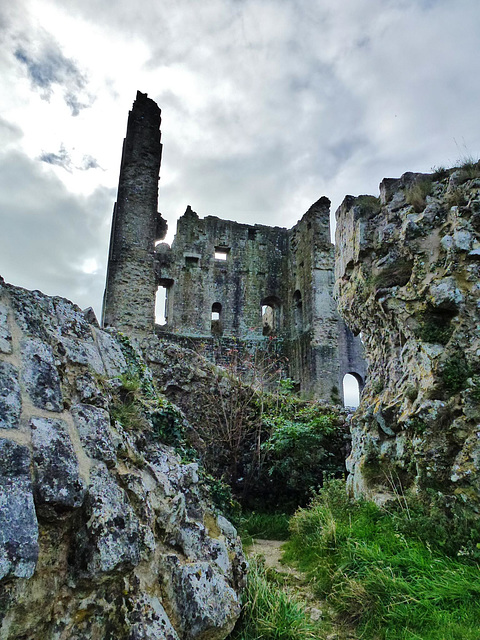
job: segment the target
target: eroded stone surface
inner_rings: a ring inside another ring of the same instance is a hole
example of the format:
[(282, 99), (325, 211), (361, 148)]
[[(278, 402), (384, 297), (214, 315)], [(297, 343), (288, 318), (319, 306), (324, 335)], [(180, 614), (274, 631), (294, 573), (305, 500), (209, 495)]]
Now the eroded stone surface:
[(34, 405), (39, 408), (58, 412), (62, 410), (63, 406), (63, 400), (60, 381), (56, 366), (52, 348), (41, 340), (35, 339), (27, 339), (22, 344), (22, 357), (24, 365), (22, 372), (22, 379), (28, 393)]
[(166, 560), (172, 572), (172, 581), (169, 587), (180, 619), (184, 637), (189, 640), (203, 637), (208, 633), (207, 637), (213, 640), (221, 640), (232, 630), (241, 606), (237, 595), (227, 584), (224, 577), (213, 572), (211, 566), (205, 562), (198, 562), (182, 566), (174, 555)]
[(449, 503), (458, 500), (480, 510), (480, 472), (478, 448), (478, 425), (480, 421), (480, 287), (480, 266), (475, 253), (480, 247), (480, 190), (478, 180), (469, 180), (464, 171), (458, 170), (444, 176), (407, 173), (398, 180), (384, 180), (380, 186), (381, 204), (370, 196), (347, 197), (337, 212), (337, 247), (336, 286), (340, 311), (356, 333), (361, 333), (369, 363), (369, 375), (359, 408), (352, 421), (352, 452), (348, 461), (349, 483), (355, 494), (371, 496), (380, 502), (392, 496), (392, 491), (433, 489), (446, 495)]
[(18, 373), (15, 367), (9, 363), (0, 361), (0, 429), (12, 429), (17, 427), (22, 405), (20, 385), (18, 379)]
[(30, 471), (31, 453), (27, 447), (5, 439), (0, 439), (0, 580), (7, 577), (29, 578), (33, 575), (38, 557), (38, 527), (33, 498)]
[[(198, 623), (203, 638), (224, 638), (238, 616), (238, 594), (243, 586), (246, 567), (239, 539), (228, 521), (214, 527), (215, 513), (199, 480), (197, 463), (184, 464), (169, 446), (164, 445), (148, 418), (152, 397), (142, 399), (145, 420), (134, 426), (112, 421), (111, 415), (122, 401), (120, 375), (127, 370), (127, 362), (113, 332), (108, 334), (88, 324), (79, 309), (67, 301), (20, 289), (0, 282), (11, 334), (21, 336), (20, 345), (13, 341), (11, 354), (0, 356), (0, 412), (3, 428), (0, 440), (0, 637), (4, 640), (86, 640), (110, 638), (146, 640), (186, 640), (189, 636), (176, 612), (190, 610), (190, 628)], [(206, 593), (219, 602), (223, 612), (211, 612), (208, 598), (197, 598), (194, 611), (188, 601), (192, 589), (184, 589), (163, 560), (171, 554), (178, 554), (178, 572), (191, 565), (186, 553), (201, 567)], [(143, 375), (145, 385), (153, 390), (151, 376), (139, 354), (128, 346), (129, 375)], [(187, 429), (185, 417), (177, 414)]]
[(34, 488), (37, 504), (51, 509), (62, 510), (78, 507), (82, 504), (86, 491), (85, 482), (80, 478), (78, 461), (69, 435), (67, 426), (63, 421), (37, 417), (33, 417), (30, 422), (32, 437), (34, 469)]
[(117, 459), (110, 429), (110, 417), (107, 411), (101, 408), (86, 404), (79, 404), (72, 407), (72, 414), (83, 446), (89, 456), (98, 460), (103, 461), (109, 466), (115, 465)]
[(0, 301), (0, 352), (8, 354), (12, 352), (12, 346), (11, 341), (12, 339), (10, 329), (8, 323), (8, 308)]
[(101, 464), (92, 468), (86, 504), (86, 513), (87, 519), (85, 533), (85, 537), (79, 536), (79, 557), (86, 565), (86, 570), (90, 575), (107, 573), (127, 567), (131, 568), (137, 565), (140, 559), (140, 529), (139, 522), (124, 492), (118, 485), (105, 466)]

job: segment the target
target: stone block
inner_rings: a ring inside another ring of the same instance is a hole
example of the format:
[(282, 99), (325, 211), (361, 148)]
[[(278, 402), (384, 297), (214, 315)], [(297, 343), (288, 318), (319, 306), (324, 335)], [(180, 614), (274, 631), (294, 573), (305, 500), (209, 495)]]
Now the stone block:
[(6, 439), (0, 439), (0, 580), (7, 577), (30, 578), (34, 573), (38, 557), (38, 525), (35, 510), (30, 474), (31, 453), (27, 447)]
[(110, 417), (107, 411), (98, 407), (86, 404), (79, 404), (72, 407), (72, 413), (75, 425), (78, 431), (82, 445), (89, 456), (96, 459), (104, 462), (109, 466), (113, 466), (117, 459), (110, 429)]
[(85, 575), (97, 575), (119, 571), (124, 571), (137, 565), (140, 560), (140, 524), (129, 502), (125, 493), (110, 474), (105, 466), (101, 464), (92, 468), (90, 474), (90, 481), (85, 506), (86, 510), (85, 527), (77, 534), (76, 557), (76, 562), (79, 572)]
[(79, 474), (78, 462), (73, 445), (70, 439), (66, 423), (62, 421), (38, 417), (33, 417), (30, 422), (32, 437), (34, 469), (34, 491), (37, 504), (56, 510), (72, 509), (81, 506), (87, 489)]
[(0, 429), (12, 429), (17, 428), (22, 406), (20, 385), (19, 384), (17, 371), (14, 366), (7, 362), (0, 362)]
[(60, 381), (51, 347), (38, 339), (32, 338), (24, 341), (22, 345), (22, 355), (23, 365), (22, 378), (26, 389), (34, 405), (39, 408), (59, 412), (63, 409), (63, 400)]
[(11, 341), (12, 339), (10, 329), (8, 325), (8, 308), (4, 304), (0, 303), (0, 352), (8, 354), (12, 352), (12, 346)]

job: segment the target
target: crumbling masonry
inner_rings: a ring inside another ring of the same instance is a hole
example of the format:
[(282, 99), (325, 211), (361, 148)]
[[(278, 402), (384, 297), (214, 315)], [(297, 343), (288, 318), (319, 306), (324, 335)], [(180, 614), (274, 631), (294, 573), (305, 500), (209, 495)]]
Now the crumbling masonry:
[[(159, 173), (162, 147), (160, 141), (160, 109), (147, 95), (139, 92), (129, 116), (123, 150), (117, 200), (114, 208), (103, 314), (103, 326), (113, 326), (139, 338), (157, 334), (159, 338), (195, 348), (221, 365), (227, 363), (232, 354), (272, 353), (282, 362), (288, 376), (297, 381), (302, 395), (327, 400), (341, 396), (344, 375), (351, 372), (363, 386), (365, 370), (361, 343), (349, 330), (337, 313), (333, 295), (334, 273), (334, 248), (330, 241), (329, 200), (322, 196), (292, 229), (242, 224), (209, 216), (202, 219), (189, 207), (178, 221), (176, 236), (171, 247), (159, 242), (164, 236), (167, 227), (157, 210)], [(155, 301), (158, 287), (166, 288), (166, 324), (155, 326)]]

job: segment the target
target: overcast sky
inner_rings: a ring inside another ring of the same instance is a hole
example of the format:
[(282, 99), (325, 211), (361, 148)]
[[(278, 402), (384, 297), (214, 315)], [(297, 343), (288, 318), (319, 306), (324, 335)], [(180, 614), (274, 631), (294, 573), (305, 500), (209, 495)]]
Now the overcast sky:
[(201, 216), (216, 215), (242, 222), (292, 226), (319, 196), (329, 196), (334, 211), (346, 194), (377, 193), (382, 177), (397, 177), (407, 170), (428, 171), (434, 166), (452, 166), (460, 157), (480, 154), (480, 0), (0, 0), (0, 275), (13, 284), (67, 297), (83, 307), (93, 306), (100, 317), (112, 206), (115, 198), (121, 152), (127, 117), (138, 88), (161, 106), (164, 150), (161, 174), (159, 208), (169, 223), (171, 240), (177, 219), (189, 203)]

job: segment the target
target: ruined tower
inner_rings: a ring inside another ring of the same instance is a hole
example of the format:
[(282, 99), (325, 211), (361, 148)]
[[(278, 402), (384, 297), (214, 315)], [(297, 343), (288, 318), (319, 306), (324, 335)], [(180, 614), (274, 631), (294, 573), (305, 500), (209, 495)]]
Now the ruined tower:
[(157, 283), (155, 272), (155, 242), (163, 238), (166, 231), (166, 224), (157, 210), (158, 202), (158, 184), (162, 150), (160, 129), (161, 113), (156, 103), (138, 91), (136, 99), (129, 114), (126, 137), (123, 146), (117, 200), (114, 206), (102, 322), (104, 326), (114, 326), (119, 329), (134, 330), (141, 332), (151, 331), (154, 324), (154, 308)]
[[(279, 363), (285, 374), (295, 380), (303, 396), (328, 400), (342, 398), (343, 374), (354, 373), (361, 386), (366, 375), (360, 341), (351, 334), (338, 314), (333, 296), (334, 274), (334, 248), (330, 241), (330, 201), (325, 197), (319, 198), (292, 229), (238, 223), (212, 216), (201, 218), (189, 206), (178, 222), (173, 246), (158, 242), (166, 228), (157, 210), (157, 186), (161, 152), (159, 128), (161, 111), (146, 95), (138, 93), (129, 118), (122, 160), (117, 203), (114, 210), (103, 321), (138, 337), (156, 335), (158, 341), (174, 342), (181, 346), (195, 349), (218, 364), (227, 365), (233, 357), (244, 361), (246, 374), (250, 361)], [(154, 310), (157, 291), (161, 287), (165, 288), (166, 308), (164, 325), (155, 324)]]

